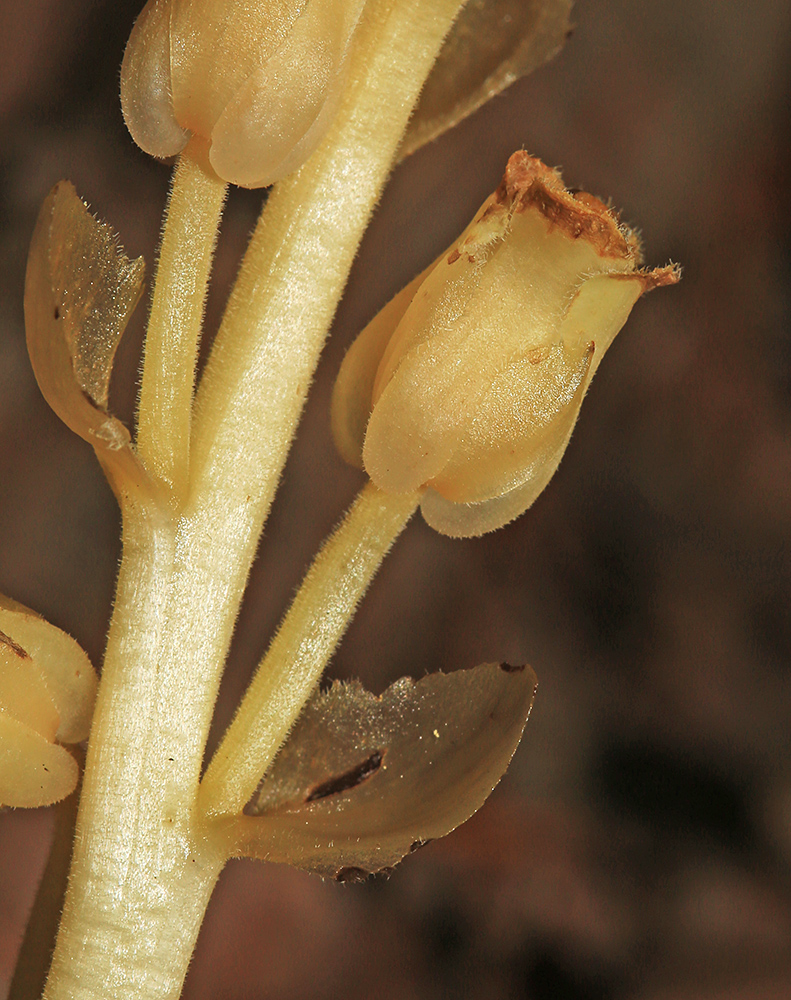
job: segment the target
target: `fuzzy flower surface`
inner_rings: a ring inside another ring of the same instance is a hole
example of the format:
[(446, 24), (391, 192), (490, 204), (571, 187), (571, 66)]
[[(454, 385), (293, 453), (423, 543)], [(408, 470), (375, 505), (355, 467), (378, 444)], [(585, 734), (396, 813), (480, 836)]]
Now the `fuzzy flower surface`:
[(456, 243), (436, 263), (391, 301), (360, 335), (347, 354), (337, 380), (332, 403), (333, 435), (344, 459), (362, 466), (379, 489), (396, 493), (425, 490), (421, 508), (427, 522), (445, 535), (476, 536), (504, 525), (529, 507), (551, 479), (569, 442), (586, 391), (602, 357), (626, 321), (637, 299), (647, 290), (679, 280), (676, 266), (643, 270), (637, 238), (597, 197), (567, 190), (558, 172), (522, 151), (510, 158), (503, 181)]
[(121, 80), (122, 107), (127, 125), (137, 145), (155, 157), (169, 157), (179, 153), (193, 136), (203, 143), (211, 167), (222, 180), (249, 188), (265, 187), (298, 168), (315, 148), (334, 116), (341, 90), (347, 51), (366, 0), (148, 0), (132, 31), (123, 62)]

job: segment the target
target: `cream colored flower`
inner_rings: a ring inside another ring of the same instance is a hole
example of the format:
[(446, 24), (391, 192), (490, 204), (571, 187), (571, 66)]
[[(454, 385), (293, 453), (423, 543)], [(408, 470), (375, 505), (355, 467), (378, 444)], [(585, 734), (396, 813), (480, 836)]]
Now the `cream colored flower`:
[(206, 141), (210, 164), (221, 179), (247, 188), (264, 187), (299, 167), (310, 154), (332, 120), (339, 96), (346, 54), (365, 0), (148, 0), (132, 31), (122, 66), (121, 93), (124, 116), (134, 140), (149, 154), (165, 158), (182, 151), (192, 134)]
[(0, 595), (0, 806), (37, 807), (58, 801), (74, 791), (78, 777), (78, 768), (74, 758), (60, 743), (77, 743), (88, 737), (97, 683), (96, 675), (85, 653), (73, 639), (28, 609)]
[(397, 493), (426, 489), (421, 508), (426, 521), (442, 533), (459, 536), (478, 535), (507, 523), (528, 508), (553, 476), (569, 441), (585, 392), (601, 359), (643, 291), (679, 280), (679, 270), (672, 266), (649, 271), (641, 269), (637, 239), (596, 197), (567, 191), (558, 173), (522, 151), (511, 157), (501, 186), (486, 202), (458, 242), (396, 298), (362, 332), (344, 359), (333, 397), (333, 432), (341, 454), (350, 462), (363, 466), (379, 489)]

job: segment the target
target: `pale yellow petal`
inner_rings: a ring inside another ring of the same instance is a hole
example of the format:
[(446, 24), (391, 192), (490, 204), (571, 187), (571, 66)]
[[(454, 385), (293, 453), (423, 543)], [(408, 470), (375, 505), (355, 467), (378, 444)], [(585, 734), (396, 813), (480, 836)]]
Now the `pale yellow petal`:
[[(480, 342), (492, 342), (490, 329), (480, 329), (474, 318), (476, 311), (473, 306), (489, 262), (501, 250), (504, 220), (503, 212), (486, 213), (486, 206), (453, 249), (445, 253), (418, 289), (384, 352), (375, 378), (373, 394), (374, 408), (369, 422), (363, 452), (365, 469), (379, 488), (404, 493), (418, 488), (442, 470), (456, 447), (465, 418), (458, 408), (460, 396), (463, 410), (472, 406), (483, 387), (481, 368), (494, 363), (490, 350), (480, 352)], [(500, 348), (495, 340), (495, 354), (500, 360)]]
[(52, 804), (69, 795), (77, 785), (78, 769), (76, 762), (64, 748), (50, 742), (31, 728), (0, 708), (0, 805), (6, 806), (34, 808)]
[(441, 534), (451, 537), (477, 537), (505, 526), (523, 513), (532, 505), (551, 479), (557, 469), (562, 455), (557, 455), (555, 461), (546, 462), (533, 479), (506, 494), (478, 504), (455, 503), (446, 499), (431, 489), (427, 490), (421, 504), (421, 513), (428, 525)]
[(358, 336), (345, 355), (334, 386), (331, 405), (331, 425), (334, 442), (342, 458), (351, 465), (362, 468), (363, 441), (371, 411), (375, 377), (385, 348), (418, 289), (427, 275), (428, 269), (419, 275), (388, 302)]
[(149, 0), (135, 23), (125, 51), (121, 72), (121, 104), (125, 122), (135, 142), (146, 152), (153, 156), (163, 158), (175, 155), (185, 147), (189, 138), (187, 133), (179, 124), (172, 106), (169, 27), (170, 0)]
[(359, 18), (365, 0), (348, 0), (341, 6), (334, 0), (311, 0), (291, 26), (281, 43), (234, 92), (217, 118), (211, 133), (210, 160), (218, 174), (230, 182), (246, 187), (268, 186), (298, 167), (316, 146), (334, 115), (339, 97), (343, 65), (350, 38)]
[(621, 275), (598, 275), (586, 281), (577, 292), (559, 328), (559, 339), (567, 345), (594, 342), (595, 348), (591, 376), (594, 374), (604, 354), (626, 322), (635, 303), (646, 290), (678, 280), (678, 272), (673, 267), (647, 272), (639, 271)]
[(18, 721), (30, 727), (51, 743), (55, 740), (60, 720), (58, 711), (41, 671), (32, 657), (25, 649), (0, 630), (0, 707)]
[(210, 0), (172, 0), (170, 18), (170, 52), (174, 113), (182, 126), (208, 139), (222, 113), (245, 83), (282, 45), (295, 22), (307, 5), (307, 0), (224, 0), (221, 4)]
[(542, 478), (541, 468), (552, 461), (554, 471), (571, 435), (591, 373), (593, 348), (570, 354), (559, 343), (547, 348), (539, 348), (505, 368), (493, 380), (480, 405), (486, 417), (470, 421), (451, 460), (445, 468), (429, 485), (448, 500), (464, 503), (479, 503), (511, 491), (529, 481)]
[(303, 38), (302, 17), (280, 50), (252, 75), (234, 95), (218, 119), (211, 133), (210, 162), (220, 177), (239, 186), (253, 188), (271, 185), (283, 172), (285, 159), (312, 127), (325, 103), (341, 53), (335, 31), (317, 41)]
[(485, 266), (499, 250), (509, 225), (509, 212), (492, 196), (487, 200), (457, 241), (439, 256), (434, 266), (428, 269), (405, 314), (384, 351), (374, 385), (373, 400), (374, 404), (407, 355), (419, 346), (450, 336), (455, 326), (464, 315), (480, 283)]
[(98, 680), (86, 653), (75, 640), (26, 607), (0, 595), (0, 629), (31, 656), (42, 676), (60, 717), (57, 738), (63, 742), (72, 743), (79, 742), (88, 737)]

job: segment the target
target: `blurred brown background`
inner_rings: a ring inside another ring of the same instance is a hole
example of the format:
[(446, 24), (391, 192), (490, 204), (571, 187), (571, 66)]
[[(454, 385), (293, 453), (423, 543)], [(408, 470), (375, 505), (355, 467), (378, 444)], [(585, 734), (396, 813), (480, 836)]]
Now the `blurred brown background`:
[[(480, 540), (451, 542), (415, 521), (390, 556), (333, 664), (336, 676), (358, 675), (377, 692), (397, 677), (498, 659), (532, 662), (541, 682), (537, 704), (510, 771), (483, 810), (461, 830), (410, 858), (389, 879), (343, 887), (271, 865), (229, 865), (210, 909), (186, 991), (187, 998), (299, 1000), (443, 998), (554, 1000), (777, 1000), (791, 996), (791, 280), (790, 8), (787, 1), (578, 0), (575, 33), (559, 58), (398, 169), (364, 242), (255, 566), (217, 716), (222, 726), (313, 552), (361, 484), (334, 454), (326, 421), (330, 387), (345, 348), (378, 307), (452, 239), (498, 182), (508, 154), (520, 146), (563, 168), (566, 182), (610, 198), (643, 231), (648, 263), (682, 262), (683, 284), (642, 301), (596, 377), (562, 469), (531, 511), (512, 526)], [(0, 12), (0, 589), (69, 630), (100, 663), (119, 551), (117, 510), (90, 451), (57, 421), (38, 394), (23, 348), (22, 293), (26, 249), (40, 202), (63, 176), (118, 230), (129, 254), (153, 259), (169, 172), (132, 147), (121, 121), (117, 92), (122, 48), (142, 0), (8, 0)], [(50, 818), (45, 810), (0, 815), (0, 996), (5, 989), (46, 849)], [(223, 229), (208, 325), (215, 328), (225, 292), (261, 202), (261, 194), (234, 192)], [(115, 412), (132, 419), (143, 309), (123, 344), (113, 388)]]

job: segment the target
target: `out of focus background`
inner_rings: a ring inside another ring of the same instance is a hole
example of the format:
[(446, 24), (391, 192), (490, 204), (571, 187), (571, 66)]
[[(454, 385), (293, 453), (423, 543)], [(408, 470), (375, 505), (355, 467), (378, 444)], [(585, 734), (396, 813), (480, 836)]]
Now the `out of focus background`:
[[(458, 233), (499, 180), (508, 154), (521, 147), (562, 168), (567, 183), (610, 199), (643, 233), (648, 264), (682, 263), (683, 282), (641, 300), (594, 381), (567, 456), (551, 485), (525, 517), (497, 533), (469, 542), (441, 538), (416, 519), (388, 559), (333, 663), (334, 676), (358, 676), (377, 693), (398, 677), (492, 660), (530, 661), (541, 680), (536, 706), (510, 770), (485, 807), (463, 828), (405, 861), (389, 878), (341, 886), (273, 865), (231, 863), (213, 899), (185, 991), (188, 1000), (413, 1000), (786, 1000), (791, 994), (791, 127), (791, 8), (786, 0), (578, 0), (575, 33), (558, 58), (397, 169), (362, 247), (256, 562), (217, 713), (217, 727), (224, 725), (306, 565), (362, 482), (334, 453), (328, 429), (329, 392), (345, 349), (374, 312)], [(0, 7), (0, 587), (74, 635), (100, 664), (119, 555), (117, 509), (90, 450), (53, 417), (38, 393), (25, 353), (21, 310), (25, 259), (39, 204), (63, 176), (118, 231), (129, 254), (153, 261), (170, 171), (138, 151), (125, 132), (118, 102), (118, 73), (125, 40), (143, 0), (18, 0)], [(0, 814), (0, 996), (4, 995), (48, 845), (52, 816), (39, 810)], [(207, 324), (212, 331), (263, 195), (234, 191), (223, 227)], [(142, 307), (121, 348), (112, 394), (115, 413), (132, 420), (143, 318)]]

